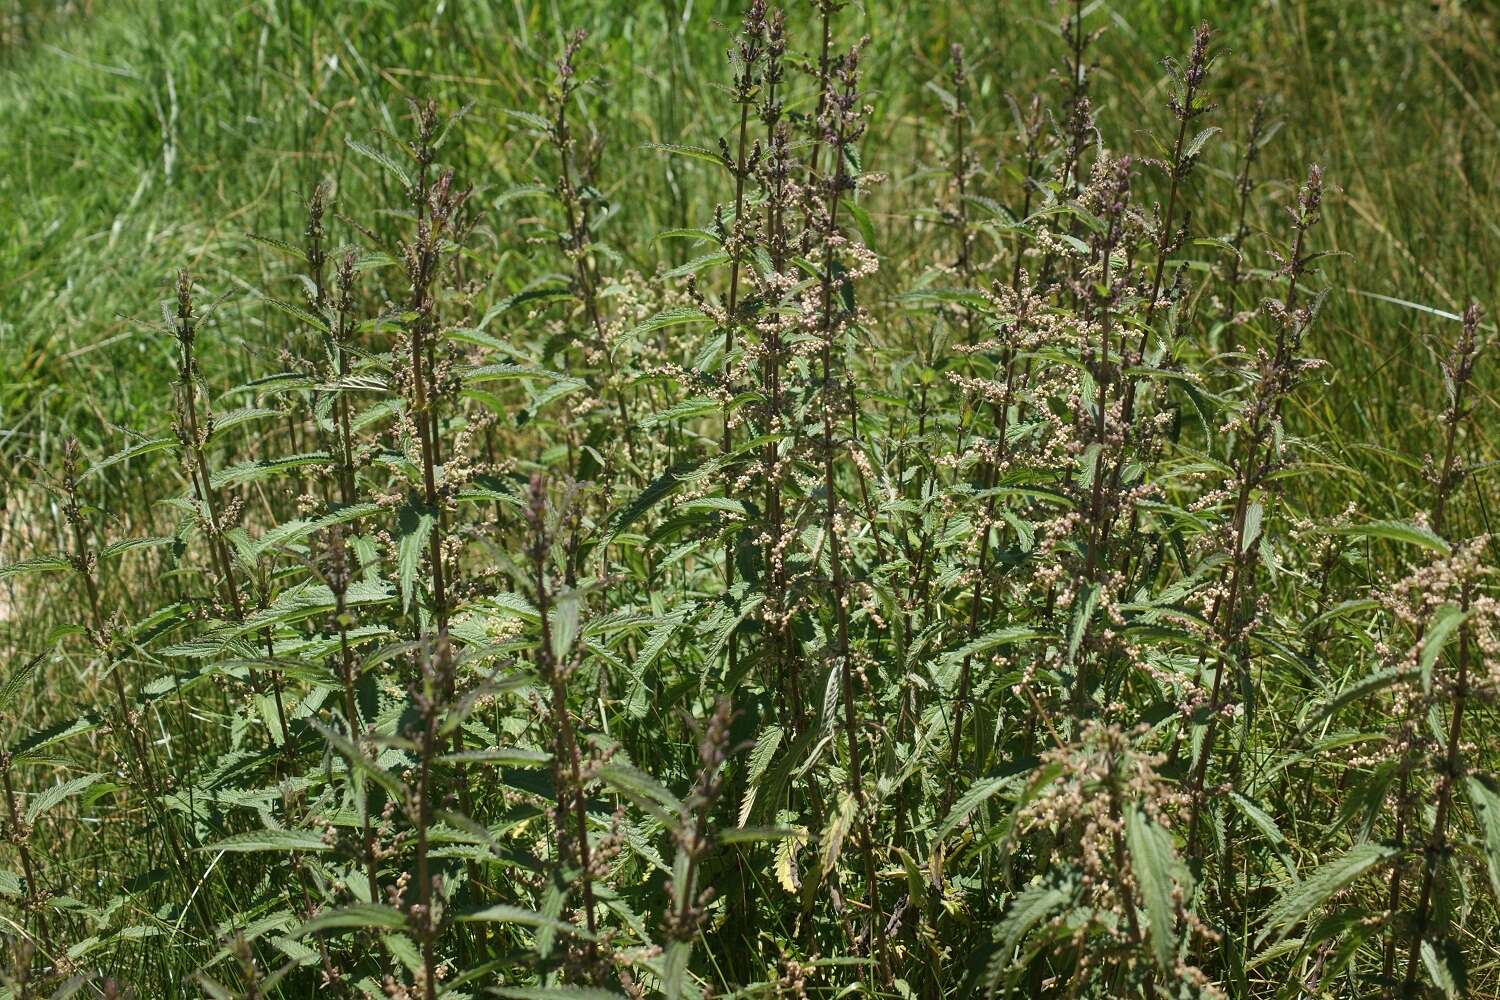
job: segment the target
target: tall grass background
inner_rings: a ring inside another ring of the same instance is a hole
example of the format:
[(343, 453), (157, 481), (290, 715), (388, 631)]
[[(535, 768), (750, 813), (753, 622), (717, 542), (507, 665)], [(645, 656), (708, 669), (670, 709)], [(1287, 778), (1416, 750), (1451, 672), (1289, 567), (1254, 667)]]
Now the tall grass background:
[[(403, 203), (392, 176), (345, 141), (411, 135), (409, 99), (467, 111), (441, 156), (473, 190), (472, 311), (476, 316), (560, 272), (556, 248), (540, 239), (544, 210), (503, 193), (555, 177), (555, 151), (505, 112), (546, 108), (555, 63), (571, 30), (588, 32), (581, 60), (589, 80), (573, 111), (580, 134), (598, 137), (599, 239), (617, 254), (611, 274), (685, 266), (702, 249), (654, 234), (700, 226), (730, 195), (717, 165), (655, 153), (650, 146), (731, 138), (738, 118), (725, 57), (744, 10), (728, 3), (465, 3), (165, 0), (100, 3), (24, 0), (0, 16), (0, 333), (1, 564), (72, 546), (60, 481), (68, 441), (95, 463), (172, 424), (177, 358), (159, 317), (180, 268), (191, 272), (201, 321), (198, 363), (216, 392), (279, 369), (297, 323), (265, 304), (265, 290), (294, 298), (286, 263), (246, 233), (300, 243), (309, 192), (324, 183), (362, 224), (385, 236), (401, 231), (397, 214), (367, 209)], [(1256, 162), (1246, 265), (1263, 270), (1310, 162), (1323, 167), (1320, 282), (1329, 289), (1303, 347), (1328, 367), (1284, 404), (1298, 440), (1298, 471), (1278, 487), (1289, 508), (1328, 518), (1349, 508), (1356, 523), (1409, 520), (1431, 503), (1423, 456), (1441, 456), (1444, 385), (1439, 374), (1471, 301), (1486, 307), (1477, 335), (1491, 343), (1500, 299), (1500, 18), (1483, 4), (1389, 0), (1216, 3), (1115, 1), (1084, 4), (1088, 26), (1104, 30), (1089, 52), (1099, 141), (1110, 149), (1156, 156), (1149, 137), (1173, 134), (1164, 57), (1183, 58), (1199, 21), (1212, 21), (1218, 58), (1208, 88), (1221, 129), (1186, 186), (1194, 234), (1229, 237), (1237, 224), (1236, 177), (1255, 100), (1266, 100), (1271, 133)], [(981, 187), (1015, 191), (1020, 158), (1008, 96), (1057, 95), (1062, 6), (1029, 0), (987, 4), (867, 3), (840, 12), (840, 42), (869, 35), (861, 66), (864, 98), (873, 108), (860, 166), (886, 179), (862, 198), (883, 262), (951, 260), (953, 231), (932, 206), (951, 166), (952, 122), (943, 105), (952, 44), (964, 44), (971, 146)], [(0, 650), (8, 673), (42, 657), (38, 671), (5, 708), (6, 746), (109, 698), (76, 634), (78, 589), (60, 576), (13, 575), (0, 582)], [(145, 817), (111, 815), (105, 795), (45, 828), (52, 882), (93, 906), (118, 889), (149, 891), (136, 851)], [(169, 534), (174, 516), (158, 502), (182, 485), (172, 454), (152, 451), (89, 478), (105, 540)], [(1476, 366), (1462, 441), (1469, 473), (1449, 521), (1473, 537), (1496, 531), (1500, 451), (1494, 366)], [(99, 953), (109, 974), (77, 986), (97, 993), (109, 977), (148, 996), (206, 988), (192, 976), (205, 954), (118, 940)], [(1364, 661), (1329, 656), (1316, 683), (1292, 684), (1261, 706), (1265, 753), (1297, 753), (1305, 691), (1349, 686)], [(149, 554), (98, 574), (108, 607), (137, 622), (164, 602), (152, 576), (165, 565)], [(1378, 543), (1338, 557), (1333, 590), (1352, 601), (1406, 571), (1406, 549)], [(1494, 902), (1474, 902), (1461, 921), (1473, 996), (1492, 995), (1500, 968)], [(863, 308), (897, 317), (921, 270), (893, 263), (858, 285)], [(905, 373), (921, 338), (895, 322), (872, 335), (871, 370)], [(1306, 622), (1327, 611), (1309, 552), (1277, 598)], [(162, 768), (201, 768), (195, 731), (172, 731), (159, 718), (148, 738)], [(964, 978), (871, 976), (846, 980), (873, 995), (970, 989)], [(1479, 706), (1466, 747), (1475, 771), (1496, 765), (1493, 704)], [(732, 959), (693, 970), (726, 993), (748, 976)], [(1216, 328), (1184, 357), (1191, 367), (1218, 356), (1226, 331)], [(1316, 768), (1319, 794), (1336, 810), (1345, 781), (1331, 768)], [(1277, 995), (1278, 985), (1240, 970), (1232, 995)], [(812, 14), (790, 11), (804, 51)], [(516, 457), (524, 468), (558, 463), (540, 452)], [(1288, 825), (1287, 839), (1312, 845), (1317, 833)], [(1205, 299), (1199, 312), (1221, 313), (1234, 305)], [(1159, 178), (1145, 178), (1140, 189), (1160, 199)], [(1495, 545), (1484, 543), (1479, 561), (1494, 566)], [(1299, 824), (1326, 810), (1302, 808)]]

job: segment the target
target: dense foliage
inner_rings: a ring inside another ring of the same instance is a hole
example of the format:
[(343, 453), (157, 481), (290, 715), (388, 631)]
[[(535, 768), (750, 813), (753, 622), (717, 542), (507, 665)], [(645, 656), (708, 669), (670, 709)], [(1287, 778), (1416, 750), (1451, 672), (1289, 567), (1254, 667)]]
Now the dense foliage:
[[(1292, 180), (1267, 176), (1279, 111), (1263, 99), (1226, 118), (1217, 37), (1201, 24), (1168, 59), (1150, 123), (1105, 123), (1094, 52), (1109, 18), (1078, 0), (1052, 10), (1054, 73), (1029, 94), (970, 67), (981, 39), (953, 45), (924, 93), (931, 169), (911, 170), (870, 137), (886, 96), (865, 65), (860, 12), (829, 0), (781, 11), (752, 0), (735, 26), (693, 24), (729, 49), (716, 69), (726, 128), (614, 150), (601, 124), (618, 98), (582, 30), (564, 34), (530, 105), (502, 112), (414, 96), (385, 128), (342, 139), (338, 172), (312, 179), (296, 220), (245, 236), (244, 271), (203, 276), (185, 259), (149, 335), (174, 369), (149, 422), (36, 442), (23, 543), (1, 570), (11, 607), (37, 616), (3, 676), (6, 866), (0, 875), (8, 995), (465, 997), (1492, 996), (1500, 984), (1500, 763), (1492, 729), (1500, 681), (1500, 607), (1487, 511), (1495, 495), (1489, 318), (1478, 302), (1433, 308), (1431, 381), (1442, 388), (1413, 456), (1305, 416), (1335, 374), (1318, 349), (1340, 262), (1325, 234), (1338, 179), (1310, 163)], [(1381, 449), (1399, 511), (1310, 484), (1352, 475), (1344, 451)], [(672, 225), (646, 227), (630, 204), (638, 179), (693, 170), (709, 187), (677, 186)], [(479, 115), (503, 128), (506, 185), (493, 186), (472, 138)], [(216, 366), (226, 343), (252, 345), (252, 376), (236, 384)]]

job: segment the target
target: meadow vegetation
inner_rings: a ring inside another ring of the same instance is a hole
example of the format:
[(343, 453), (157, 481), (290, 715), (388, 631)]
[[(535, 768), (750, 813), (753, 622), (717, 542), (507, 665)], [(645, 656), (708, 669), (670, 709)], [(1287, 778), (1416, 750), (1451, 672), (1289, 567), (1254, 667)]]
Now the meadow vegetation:
[(0, 996), (453, 997), (1492, 997), (1500, 994), (1500, 602), (1494, 341), (1500, 235), (1500, 17), (1481, 4), (1027, 0), (1010, 3), (482, 4), (24, 0), (0, 17), (0, 188), (12, 225), (0, 235), (0, 483)]

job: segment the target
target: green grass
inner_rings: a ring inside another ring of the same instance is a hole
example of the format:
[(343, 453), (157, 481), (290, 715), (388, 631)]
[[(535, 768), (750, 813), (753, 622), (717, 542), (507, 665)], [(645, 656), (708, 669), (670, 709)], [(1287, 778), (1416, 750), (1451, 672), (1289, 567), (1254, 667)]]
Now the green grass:
[[(709, 24), (734, 22), (731, 8), (697, 3), (688, 11), (647, 4), (628, 17), (614, 7), (449, 4), (437, 9), (391, 3), (153, 3), (125, 0), (83, 15), (57, 13), (0, 66), (0, 144), (12, 152), (0, 188), (12, 218), (0, 240), (0, 325), (7, 377), (0, 389), (6, 454), (48, 462), (61, 435), (77, 434), (94, 449), (113, 449), (117, 426), (158, 424), (169, 351), (147, 328), (176, 266), (192, 266), (235, 305), (244, 291), (213, 278), (256, 258), (245, 231), (294, 231), (301, 201), (314, 182), (329, 177), (358, 199), (369, 179), (341, 143), (378, 127), (397, 132), (406, 97), (419, 94), (454, 105), (475, 101), (463, 161), (480, 189), (498, 192), (539, 173), (534, 150), (508, 136), (499, 109), (529, 106), (563, 26), (584, 26), (596, 40), (587, 57), (610, 97), (590, 103), (620, 208), (612, 227), (655, 231), (687, 223), (707, 201), (697, 164), (643, 158), (639, 145), (728, 132), (728, 108), (712, 97), (721, 48)], [(1227, 135), (1210, 160), (1227, 172), (1250, 96), (1269, 96), (1283, 127), (1266, 154), (1265, 177), (1295, 176), (1297, 164), (1316, 159), (1336, 186), (1329, 226), (1342, 258), (1318, 345), (1339, 379), (1308, 418), (1400, 452), (1409, 451), (1431, 392), (1429, 343), (1469, 298), (1492, 302), (1500, 234), (1496, 21), (1463, 5), (1301, 3), (1236, 5), (1215, 13), (1227, 51), (1219, 84)], [(890, 172), (892, 192), (921, 183), (943, 134), (936, 99), (923, 85), (935, 77), (950, 39), (970, 39), (979, 117), (995, 130), (978, 145), (991, 170), (1010, 117), (1003, 94), (1026, 95), (1050, 70), (1052, 13), (1044, 3), (1007, 7), (882, 4), (871, 7), (863, 28), (875, 38), (870, 74), (879, 95), (874, 168)], [(1098, 59), (1107, 102), (1100, 121), (1111, 142), (1164, 119), (1157, 61), (1173, 51), (1203, 9), (1200, 4), (1113, 3)], [(242, 376), (269, 339), (247, 323), (226, 331), (226, 378)], [(1207, 231), (1228, 229), (1227, 183), (1205, 191), (1199, 219)], [(1364, 473), (1380, 469), (1379, 456), (1345, 455)], [(522, 281), (528, 264), (508, 261), (500, 280)], [(667, 243), (647, 248), (675, 264), (682, 251)], [(644, 65), (631, 54), (657, 46), (664, 57)], [(887, 239), (902, 239), (902, 218), (890, 216)]]
[[(580, 727), (683, 796), (700, 775), (695, 728), (721, 690), (737, 699), (728, 787), (711, 826), (731, 827), (749, 786), (745, 763), (779, 717), (759, 630), (729, 653), (721, 520), (703, 510), (732, 491), (709, 476), (623, 526), (624, 510), (657, 477), (718, 454), (718, 402), (671, 410), (710, 391), (672, 374), (701, 356), (702, 327), (667, 327), (636, 339), (622, 377), (580, 357), (589, 328), (576, 304), (494, 311), (512, 295), (577, 281), (556, 246), (554, 207), (515, 188), (555, 182), (556, 151), (506, 112), (542, 110), (566, 31), (588, 30), (572, 127), (600, 153), (595, 238), (610, 319), (623, 327), (688, 301), (676, 276), (705, 247), (658, 233), (700, 226), (735, 199), (720, 167), (650, 147), (735, 137), (724, 53), (743, 11), (729, 3), (120, 0), (82, 5), (25, 0), (0, 18), (0, 461), (0, 564), (73, 547), (60, 478), (66, 442), (78, 441), (86, 466), (173, 428), (178, 346), (161, 322), (180, 267), (196, 280), (203, 388), (220, 413), (269, 395), (229, 389), (313, 356), (307, 325), (264, 300), (304, 301), (293, 264), (247, 234), (301, 243), (307, 194), (321, 182), (335, 195), (332, 244), (408, 235), (410, 214), (391, 175), (345, 140), (389, 150), (412, 130), (408, 98), (468, 109), (440, 156), (473, 191), (462, 289), (445, 292), (450, 313), (490, 318), (482, 359), (575, 369), (607, 407), (570, 417), (511, 382), (487, 383), (448, 415), (509, 461), (481, 506), (437, 527), (462, 540), (463, 608), (495, 632), (463, 631), (460, 645), (547, 676), (537, 614), (484, 604), (496, 589), (538, 601), (527, 563), (526, 477), (545, 473), (557, 507), (566, 471), (595, 481), (551, 530), (592, 640), (569, 698)], [(1188, 954), (1234, 997), (1298, 996), (1315, 966), (1341, 962), (1327, 996), (1377, 995), (1380, 940), (1338, 920), (1380, 911), (1384, 876), (1371, 871), (1294, 915), (1323, 912), (1342, 952), (1308, 942), (1261, 953), (1296, 883), (1343, 856), (1392, 839), (1394, 820), (1360, 755), (1402, 720), (1381, 687), (1308, 724), (1310, 710), (1349, 691), (1436, 625), (1369, 610), (1426, 551), (1329, 530), (1347, 506), (1358, 524), (1412, 520), (1432, 502), (1423, 460), (1443, 456), (1441, 369), (1470, 301), (1487, 308), (1461, 447), (1469, 471), (1443, 534), (1454, 541), (1500, 530), (1500, 383), (1493, 360), (1500, 285), (1500, 18), (1483, 3), (1322, 0), (1100, 0), (1087, 5), (1100, 142), (1136, 156), (1135, 201), (1147, 216), (1166, 188), (1148, 162), (1174, 134), (1162, 58), (1182, 58), (1199, 19), (1213, 21), (1220, 55), (1209, 84), (1216, 135), (1181, 193), (1196, 237), (1229, 236), (1235, 223), (1235, 179), (1252, 101), (1267, 98), (1277, 127), (1257, 165), (1241, 301), (1224, 303), (1222, 250), (1191, 247), (1178, 296), (1188, 324), (1163, 363), (1202, 376), (1213, 421), (1174, 396), (1184, 430), (1151, 474), (1185, 508), (1240, 452), (1219, 426), (1255, 395), (1253, 371), (1224, 363), (1227, 313), (1281, 293), (1272, 260), (1307, 163), (1321, 164), (1327, 183), (1314, 286), (1328, 290), (1301, 351), (1328, 364), (1284, 404), (1294, 461), (1267, 483), (1266, 618), (1244, 642), (1242, 678), (1257, 715), (1219, 745), (1221, 779), (1258, 803), (1273, 831), (1223, 805), (1213, 820), (1256, 847), (1254, 872), (1221, 871), (1212, 851), (1192, 858), (1206, 920), (1232, 940), (1219, 954), (1177, 920)], [(875, 682), (859, 698), (879, 780), (920, 759), (917, 797), (873, 821), (887, 907), (909, 891), (917, 929), (900, 931), (904, 977), (824, 964), (815, 994), (963, 996), (1022, 890), (1040, 891), (1075, 833), (1025, 837), (1015, 856), (1034, 884), (1013, 884), (1006, 824), (1026, 815), (1006, 768), (1034, 764), (1039, 716), (1075, 754), (1097, 751), (1062, 681), (1023, 706), (1009, 679), (981, 688), (959, 765), (945, 748), (956, 665), (975, 632), (968, 580), (983, 472), (960, 443), (992, 419), (948, 386), (966, 310), (913, 308), (911, 291), (955, 286), (953, 228), (935, 208), (949, 168), (953, 124), (942, 108), (950, 44), (965, 45), (975, 188), (1014, 204), (1021, 157), (1008, 97), (1060, 104), (1058, 6), (1041, 1), (942, 4), (876, 0), (841, 12), (838, 42), (869, 34), (861, 81), (873, 114), (859, 166), (884, 178), (859, 198), (882, 269), (856, 286), (871, 319), (846, 363), (866, 396), (855, 432), (870, 435), (875, 500), (851, 462), (838, 471), (857, 574), (871, 583), (854, 642)], [(169, 822), (196, 849), (271, 824), (291, 828), (353, 787), (317, 735), (279, 759), (269, 701), (227, 674), (199, 679), (178, 644), (227, 621), (204, 539), (166, 500), (190, 490), (185, 455), (168, 446), (86, 479), (84, 512), (107, 542), (176, 534), (179, 543), (130, 554), (96, 575), (119, 644), (105, 653), (89, 643), (81, 587), (72, 572), (0, 578), (0, 679), (37, 658), (38, 670), (3, 706), (3, 747), (88, 712), (113, 719), (108, 666), (148, 705), (148, 756), (184, 787), (256, 786), (265, 800)], [(230, 852), (185, 893), (141, 777), (119, 778), (132, 752), (118, 727), (74, 738), (61, 761), (18, 775), (24, 802), (66, 776), (111, 771), (34, 831), (58, 905), (50, 925), (0, 911), (14, 969), (27, 935), (50, 952), (79, 948), (89, 996), (111, 975), (148, 996), (194, 991), (206, 965), (242, 996), (256, 981), (217, 954), (214, 933), (281, 910), (350, 902), (310, 867)], [(692, 951), (691, 977), (724, 992), (785, 974), (785, 960), (847, 959), (870, 951), (825, 890), (800, 900), (778, 886), (780, 847), (749, 843), (708, 856), (698, 882), (724, 890)], [(578, 919), (578, 902), (550, 900), (542, 874), (566, 880), (527, 809), (557, 787), (518, 764), (456, 805), (538, 867), (467, 869), (456, 906), (502, 902)], [(409, 459), (361, 468), (361, 499), (409, 489), (401, 514), (363, 535), (388, 582), (415, 581), (414, 610), (364, 610), (379, 642), (429, 634), (439, 610), (420, 519), (420, 466)], [(596, 834), (610, 822), (605, 800), (633, 803), (611, 928), (622, 938), (662, 941), (663, 871), (682, 844), (653, 825), (653, 791), (588, 780)], [(994, 649), (1042, 669), (1063, 648), (1111, 671), (1104, 612), (1088, 604), (1078, 627), (1048, 587), (1005, 592), (997, 575), (985, 627), (1035, 630)], [(1481, 814), (1464, 806), (1463, 843), (1438, 909), (1480, 998), (1500, 983)], [(825, 849), (851, 769), (833, 672), (826, 683), (826, 746), (756, 821), (811, 832), (809, 855)], [(566, 982), (627, 988), (508, 929), (448, 937), (455, 973), (501, 963), (484, 986)], [(1161, 787), (1190, 788), (1179, 751), (1204, 735), (1201, 717), (1172, 728), (1173, 699), (1132, 678), (1096, 707), (1101, 719), (1155, 727), (1115, 763), (1168, 753)], [(1126, 575), (1156, 560), (1134, 601), (1183, 582), (1234, 525), (1218, 506), (1140, 541)], [(314, 447), (314, 422), (294, 407), (214, 441), (214, 470)], [(543, 685), (496, 694), (480, 714), (486, 734), (533, 752), (551, 748), (556, 719)], [(296, 493), (323, 489), (319, 474), (244, 471), (245, 524), (257, 534), (296, 515)], [(298, 547), (244, 559), (243, 599), (277, 606), (320, 557)], [(395, 735), (412, 664), (372, 676), (361, 707)], [(310, 653), (287, 683), (311, 720), (345, 713)], [(798, 639), (821, 664), (837, 621), (818, 575)], [(1023, 991), (1062, 996), (1069, 948), (1060, 937), (1027, 968)], [(415, 955), (371, 932), (335, 960), (398, 972)], [(1469, 773), (1496, 769), (1493, 703), (1470, 712)], [(400, 317), (366, 329), (360, 373), (384, 381)], [(361, 316), (408, 296), (399, 267), (362, 277)], [(1004, 282), (1031, 225), (981, 236)], [(801, 3), (791, 11), (794, 65), (816, 61), (815, 16)], [(826, 886), (867, 883), (853, 832)], [(272, 621), (289, 646), (334, 627), (316, 617)], [(1131, 871), (1161, 832), (1150, 822), (1130, 827)], [(1150, 991), (1147, 959), (1101, 990)], [(317, 967), (296, 969), (278, 995), (314, 995)], [(254, 954), (262, 972), (296, 954), (265, 939)], [(797, 501), (818, 511), (822, 473), (811, 465)], [(951, 772), (980, 798), (953, 820)], [(664, 637), (648, 674), (627, 670), (660, 628)], [(801, 81), (787, 111), (808, 116), (817, 93)], [(826, 562), (816, 521), (794, 542)], [(1257, 319), (1241, 335), (1271, 343), (1272, 325)], [(1432, 793), (1439, 772), (1425, 760), (1416, 787)], [(1452, 708), (1436, 707), (1429, 725), (1441, 738)], [(1160, 661), (1188, 672), (1193, 646)], [(704, 271), (704, 287), (723, 294), (721, 267)], [(1438, 669), (1460, 657), (1458, 625)], [(470, 794), (461, 765), (445, 789)], [(943, 499), (924, 508), (927, 476)], [(1156, 931), (1130, 944), (1149, 956)]]

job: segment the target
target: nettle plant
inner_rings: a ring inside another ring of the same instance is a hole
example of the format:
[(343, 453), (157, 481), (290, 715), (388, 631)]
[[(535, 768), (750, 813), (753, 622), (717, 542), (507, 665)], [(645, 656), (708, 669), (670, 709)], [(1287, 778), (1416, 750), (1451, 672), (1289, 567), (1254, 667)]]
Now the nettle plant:
[[(1428, 509), (1399, 522), (1317, 507), (1322, 443), (1298, 434), (1299, 399), (1316, 389), (1325, 179), (1317, 166), (1272, 198), (1283, 211), (1262, 227), (1259, 166), (1274, 125), (1261, 102), (1226, 170), (1204, 169), (1218, 147), (1214, 39), (1205, 25), (1167, 69), (1166, 131), (1110, 127), (1091, 61), (1104, 18), (1080, 0), (1064, 6), (1056, 82), (1011, 106), (1013, 133), (981, 117), (972, 51), (951, 47), (931, 119), (940, 160), (898, 186), (866, 168), (877, 109), (838, 0), (790, 16), (753, 0), (728, 48), (726, 133), (715, 144), (658, 144), (650, 151), (713, 171), (722, 196), (697, 226), (656, 233), (616, 232), (586, 37), (567, 35), (542, 107), (503, 115), (510, 140), (544, 176), (512, 191), (476, 192), (448, 158), (472, 118), (412, 102), (406, 133), (347, 145), (400, 201), (347, 206), (330, 183), (308, 192), (302, 236), (252, 237), (285, 276), (256, 299), (282, 338), (276, 371), (224, 391), (199, 357), (225, 323), (203, 278), (179, 274), (159, 335), (175, 357), (175, 422), (98, 461), (70, 449), (50, 488), (68, 529), (56, 549), (4, 568), (6, 578), (52, 573), (78, 615), (0, 690), (7, 713), (54, 663), (80, 670), (93, 697), (66, 722), (34, 733), (14, 719), (3, 756), (10, 995), (440, 996), (1400, 996), (1478, 992), (1496, 980), (1484, 939), (1500, 888), (1500, 804), (1483, 717), (1500, 690), (1493, 542), (1465, 535), (1462, 493), (1475, 370), (1488, 329), (1473, 307), (1442, 367), (1447, 396)], [(111, 540), (110, 477), (174, 457), (161, 534)], [(85, 872), (52, 861), (47, 836), (88, 822), (119, 859)], [(677, 240), (687, 261), (643, 275), (630, 266)], [(899, 213), (907, 231), (882, 250), (880, 224)], [(1200, 223), (1222, 186), (1222, 230)], [(1127, 153), (1104, 142), (1111, 130), (1147, 145)]]

